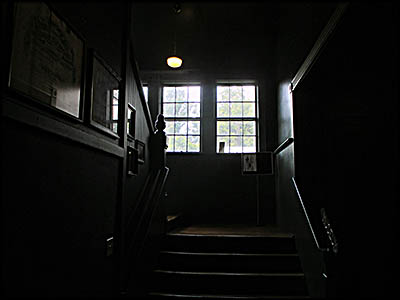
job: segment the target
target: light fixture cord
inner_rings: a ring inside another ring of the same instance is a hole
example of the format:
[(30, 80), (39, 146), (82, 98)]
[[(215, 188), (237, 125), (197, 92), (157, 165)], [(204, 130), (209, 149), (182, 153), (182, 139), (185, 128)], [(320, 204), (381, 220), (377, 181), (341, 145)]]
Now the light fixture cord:
[(177, 20), (177, 15), (181, 12), (181, 8), (178, 2), (174, 6), (175, 17), (174, 20), (174, 38), (173, 49), (173, 53), (175, 56), (177, 55), (176, 50), (176, 42)]
[(173, 52), (173, 53), (176, 57), (176, 21), (175, 19), (175, 24), (174, 37)]

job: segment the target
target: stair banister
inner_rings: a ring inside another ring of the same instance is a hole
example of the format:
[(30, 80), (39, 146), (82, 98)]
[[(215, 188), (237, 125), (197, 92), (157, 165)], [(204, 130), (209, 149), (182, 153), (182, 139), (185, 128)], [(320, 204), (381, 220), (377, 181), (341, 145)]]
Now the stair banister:
[(288, 138), (279, 145), (273, 152), (274, 155), (276, 155), (285, 149), (291, 144), (293, 143), (294, 139), (293, 137), (290, 137)]
[(311, 232), (316, 246), (318, 250), (324, 252), (328, 252), (329, 250), (329, 248), (322, 248), (319, 243), (314, 231), (313, 227), (308, 216), (308, 214), (304, 204), (299, 190), (294, 177), (291, 178), (296, 191), (297, 196), (302, 207), (305, 217), (307, 221), (308, 226)]

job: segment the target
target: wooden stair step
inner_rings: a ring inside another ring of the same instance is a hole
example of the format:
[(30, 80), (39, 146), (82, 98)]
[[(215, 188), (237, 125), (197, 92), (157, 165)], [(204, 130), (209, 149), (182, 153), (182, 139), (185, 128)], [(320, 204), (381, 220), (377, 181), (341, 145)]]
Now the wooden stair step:
[(289, 296), (281, 295), (231, 295), (227, 294), (227, 295), (203, 294), (184, 294), (162, 293), (149, 293), (150, 298), (158, 299), (159, 298), (174, 298), (183, 299), (181, 298), (188, 299), (218, 299), (241, 300), (250, 300), (255, 299), (253, 300), (262, 299), (310, 299), (310, 296), (299, 296), (293, 295)]
[(155, 288), (154, 292), (170, 292), (181, 291), (187, 293), (210, 293), (225, 294), (233, 293), (238, 295), (249, 294), (262, 294), (266, 293), (270, 294), (297, 295), (306, 295), (306, 290), (304, 278), (304, 273), (240, 273), (218, 272), (188, 272), (164, 270), (155, 270), (153, 283)]
[(273, 254), (247, 253), (223, 253), (201, 252), (164, 251), (160, 251), (159, 264), (160, 268), (169, 269), (180, 271), (188, 270), (197, 271), (222, 271), (233, 272), (237, 271), (250, 272), (258, 272), (262, 271), (269, 272), (292, 272), (301, 271), (300, 259), (296, 253), (278, 253)]
[(238, 235), (207, 235), (185, 234), (179, 234), (169, 233), (166, 237), (162, 250), (167, 251), (200, 252), (229, 252), (252, 253), (296, 253), (296, 251), (293, 237), (270, 237), (260, 236)]

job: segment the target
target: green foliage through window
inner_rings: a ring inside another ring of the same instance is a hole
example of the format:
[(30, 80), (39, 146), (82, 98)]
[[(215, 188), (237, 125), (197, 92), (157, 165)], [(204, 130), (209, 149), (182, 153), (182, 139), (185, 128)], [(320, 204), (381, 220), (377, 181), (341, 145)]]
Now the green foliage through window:
[(196, 85), (192, 85), (188, 86), (163, 86), (163, 112), (166, 122), (166, 132), (167, 136), (168, 152), (200, 152), (200, 86)]
[(257, 148), (257, 135), (256, 96), (256, 85), (217, 85), (217, 124), (216, 151), (220, 153), (249, 153), (256, 152)]

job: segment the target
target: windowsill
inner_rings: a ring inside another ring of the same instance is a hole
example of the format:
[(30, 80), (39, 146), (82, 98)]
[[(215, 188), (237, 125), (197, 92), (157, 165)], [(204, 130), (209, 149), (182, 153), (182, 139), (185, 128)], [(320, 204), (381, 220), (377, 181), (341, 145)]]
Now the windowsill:
[(214, 152), (210, 153), (202, 152), (166, 152), (167, 155), (174, 155), (172, 156), (181, 155), (213, 155), (230, 156), (239, 156), (243, 154), (244, 153), (218, 153)]
[(166, 152), (167, 155), (195, 155), (204, 154), (204, 152)]

